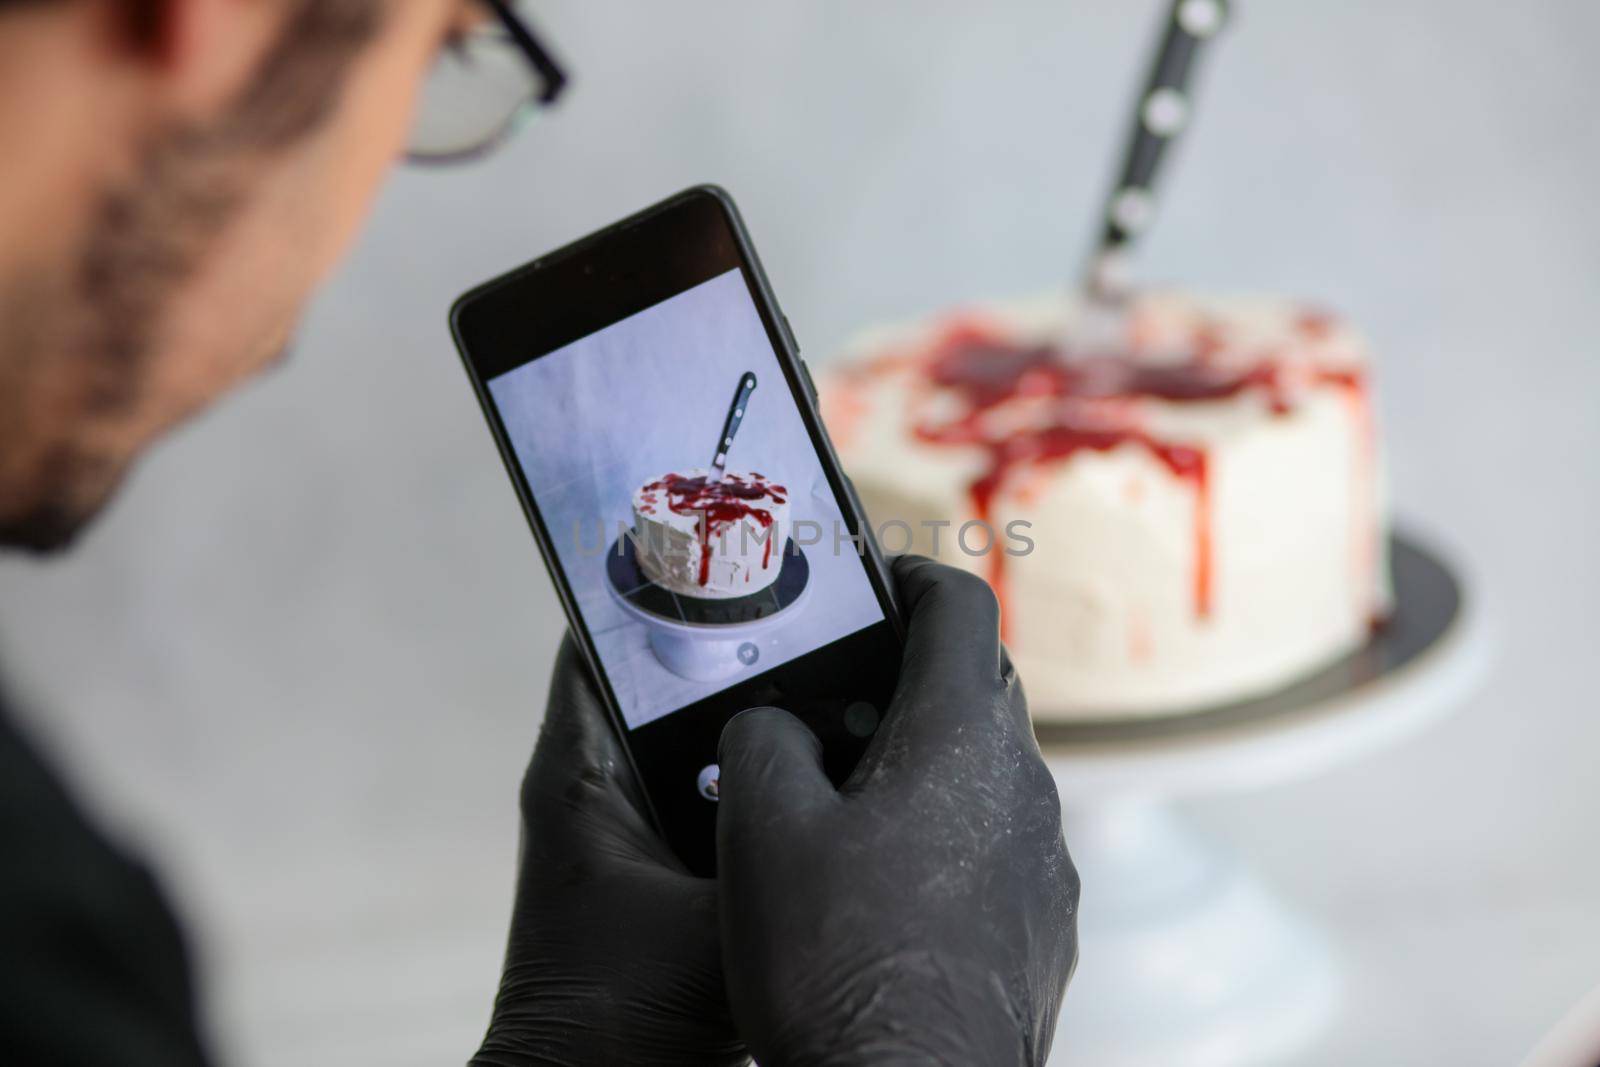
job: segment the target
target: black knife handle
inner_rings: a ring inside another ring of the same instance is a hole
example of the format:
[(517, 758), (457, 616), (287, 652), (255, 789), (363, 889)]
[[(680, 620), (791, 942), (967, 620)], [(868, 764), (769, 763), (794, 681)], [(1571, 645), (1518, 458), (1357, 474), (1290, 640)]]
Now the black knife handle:
[[(1193, 71), (1204, 44), (1222, 28), (1231, 15), (1229, 0), (1173, 0), (1164, 28), (1163, 36), (1141, 93), (1118, 180), (1107, 203), (1092, 272), (1133, 242), (1148, 224), (1155, 208), (1154, 187), (1165, 154), (1191, 118)], [(1091, 290), (1099, 279), (1091, 277)]]
[(713, 463), (713, 467), (720, 473), (726, 467), (727, 455), (744, 417), (749, 399), (757, 385), (757, 376), (752, 372), (744, 372), (725, 421)]

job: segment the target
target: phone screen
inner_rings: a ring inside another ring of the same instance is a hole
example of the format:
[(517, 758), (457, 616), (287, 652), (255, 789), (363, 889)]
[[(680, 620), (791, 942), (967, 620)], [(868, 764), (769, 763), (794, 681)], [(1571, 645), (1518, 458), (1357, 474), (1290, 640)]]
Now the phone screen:
[[(637, 729), (738, 683), (883, 621), (885, 613), (785, 378), (742, 272), (737, 267), (486, 381), (487, 388), (628, 728)], [(737, 427), (725, 449), (724, 428)]]
[(898, 678), (902, 639), (886, 571), (850, 498), (815, 409), (807, 373), (726, 193), (697, 188), (543, 258), (462, 297), (452, 317), (456, 339), (575, 631), (588, 655), (664, 833), (691, 870), (713, 870), (718, 741), (727, 719), (745, 708), (774, 704), (799, 716), (819, 736), (829, 777), (842, 782), (868, 744)]

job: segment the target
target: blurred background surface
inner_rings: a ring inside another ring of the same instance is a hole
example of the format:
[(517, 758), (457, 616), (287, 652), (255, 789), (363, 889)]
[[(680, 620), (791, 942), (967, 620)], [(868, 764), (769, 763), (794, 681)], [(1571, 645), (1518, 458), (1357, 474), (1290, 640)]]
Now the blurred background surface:
[[(568, 102), (489, 162), (456, 171), (404, 172), (389, 185), (367, 239), (309, 317), (292, 363), (160, 449), (78, 552), (64, 562), (0, 564), (0, 655), (42, 735), (102, 813), (155, 854), (196, 931), (218, 1042), (236, 1065), (431, 1064), (464, 1060), (481, 1033), (497, 981), (516, 847), (515, 790), (537, 729), (562, 616), (444, 329), (447, 304), (463, 288), (691, 183), (714, 179), (737, 196), (805, 350), (817, 362), (861, 325), (976, 297), (1032, 292), (1071, 280), (1087, 247), (1160, 9), (1157, 0), (753, 4), (708, 0), (616, 6), (542, 0), (531, 8), (576, 75)], [(1294, 787), (1189, 805), (1190, 816), (1334, 934), (1351, 978), (1340, 1022), (1299, 1063), (1506, 1064), (1600, 977), (1600, 850), (1591, 847), (1600, 798), (1593, 606), (1600, 597), (1600, 418), (1595, 300), (1600, 272), (1600, 128), (1592, 120), (1600, 7), (1588, 0), (1512, 5), (1484, 0), (1242, 0), (1235, 25), (1207, 57), (1196, 123), (1177, 153), (1140, 269), (1148, 279), (1311, 296), (1364, 324), (1377, 346), (1397, 511), (1461, 549), (1502, 638), (1491, 682), (1462, 714), (1408, 746)]]

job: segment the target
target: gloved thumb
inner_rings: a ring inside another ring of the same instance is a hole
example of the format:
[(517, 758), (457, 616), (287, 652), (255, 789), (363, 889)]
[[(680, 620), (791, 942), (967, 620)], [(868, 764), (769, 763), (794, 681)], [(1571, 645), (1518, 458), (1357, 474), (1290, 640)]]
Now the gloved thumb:
[(725, 725), (719, 745), (719, 823), (758, 833), (781, 825), (789, 818), (816, 806), (838, 801), (839, 795), (824, 772), (822, 746), (818, 736), (791, 713), (772, 706), (743, 711)]

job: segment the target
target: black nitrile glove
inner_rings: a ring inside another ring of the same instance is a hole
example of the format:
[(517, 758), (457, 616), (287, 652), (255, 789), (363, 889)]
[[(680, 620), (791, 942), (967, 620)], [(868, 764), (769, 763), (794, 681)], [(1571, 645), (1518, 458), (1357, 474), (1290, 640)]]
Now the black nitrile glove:
[(761, 1067), (842, 1067), (861, 1064), (1038, 1065), (1046, 1060), (1062, 995), (1076, 961), (1077, 878), (1064, 845), (1057, 791), (1037, 747), (1018, 680), (1000, 645), (996, 599), (981, 579), (925, 559), (901, 558), (893, 567), (909, 618), (909, 636), (897, 694), (861, 764), (840, 790), (824, 776), (816, 735), (785, 711), (764, 707), (732, 719), (722, 736), (718, 848), (723, 958), (734, 1019)]
[(523, 837), (518, 881), (504, 973), (488, 1035), (473, 1063), (476, 1067), (613, 1064), (694, 1065), (744, 1064), (748, 1059), (728, 1013), (718, 946), (716, 883), (690, 876), (651, 827), (643, 801), (586, 666), (569, 637), (559, 653), (543, 728), (522, 788)]

